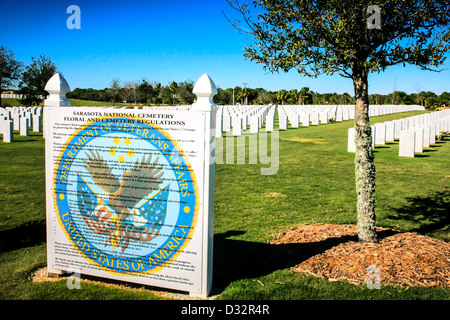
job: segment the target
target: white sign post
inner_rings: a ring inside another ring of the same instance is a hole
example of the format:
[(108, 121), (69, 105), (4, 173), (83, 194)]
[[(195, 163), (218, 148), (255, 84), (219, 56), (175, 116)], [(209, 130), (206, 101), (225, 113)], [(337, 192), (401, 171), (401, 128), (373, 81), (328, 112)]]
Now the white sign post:
[(185, 291), (196, 296), (207, 297), (212, 288), (212, 259), (214, 178), (215, 119), (215, 107), (210, 98), (217, 92), (212, 81), (206, 74), (199, 79), (193, 90), (199, 96), (191, 111), (174, 108), (122, 109), (107, 108), (61, 107), (48, 108), (46, 147), (48, 271), (60, 270)]

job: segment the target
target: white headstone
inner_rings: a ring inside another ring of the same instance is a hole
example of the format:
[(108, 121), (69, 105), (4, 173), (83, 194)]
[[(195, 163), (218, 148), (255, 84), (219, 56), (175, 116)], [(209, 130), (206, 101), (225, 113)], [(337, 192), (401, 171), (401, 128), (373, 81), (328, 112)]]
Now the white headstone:
[(295, 113), (291, 116), (290, 120), (291, 118), (291, 127), (294, 128), (298, 128), (299, 126), (299, 115), (296, 113)]
[(376, 131), (376, 127), (373, 125), (371, 125), (371, 132), (372, 144), (372, 148), (375, 148), (375, 143)]
[(258, 133), (259, 131), (259, 126), (260, 128), (259, 121), (259, 117), (257, 116), (252, 116), (250, 119), (250, 133)]
[(426, 148), (430, 147), (430, 138), (431, 128), (429, 124), (425, 124), (422, 126), (423, 130), (423, 147)]
[(19, 114), (15, 114), (13, 119), (14, 123), (13, 121), (13, 126), (14, 130), (15, 130), (19, 131), (20, 129), (20, 120), (21, 116)]
[(348, 147), (347, 151), (350, 152), (354, 152), (356, 151), (355, 138), (355, 127), (354, 129), (353, 127), (348, 129)]
[(319, 115), (319, 119), (321, 124), (327, 124), (328, 122), (328, 115), (327, 111), (321, 111)]
[(385, 121), (386, 127), (386, 135), (385, 140), (388, 141), (394, 141), (395, 139), (394, 122), (390, 121), (386, 122)]
[(338, 107), (336, 113), (336, 122), (342, 122), (343, 118), (343, 115), (341, 107)]
[(311, 120), (311, 125), (319, 125), (319, 113), (317, 112), (312, 112), (314, 113), (310, 114)]
[(386, 124), (384, 123), (377, 123), (373, 126), (375, 126), (375, 144), (378, 145), (384, 145), (386, 141)]
[(415, 134), (414, 130), (403, 130), (400, 132), (399, 149), (399, 156), (404, 157), (414, 157), (415, 149)]
[(14, 141), (13, 128), (13, 121), (9, 120), (5, 122), (3, 126), (3, 142), (5, 142), (9, 143)]
[(223, 135), (223, 121), (222, 117), (220, 113), (217, 113), (216, 116), (216, 138), (218, 137), (222, 137)]
[(267, 132), (271, 132), (274, 131), (274, 114), (270, 113), (266, 116), (266, 130)]
[(20, 120), (20, 136), (28, 136), (29, 134), (29, 122), (28, 118), (24, 117), (23, 116)]
[(305, 112), (301, 113), (300, 119), (302, 126), (309, 126), (310, 124), (310, 114)]
[(282, 130), (286, 130), (287, 128), (287, 115), (284, 113), (279, 113), (279, 129)]
[(223, 114), (223, 131), (228, 132), (232, 131), (231, 130), (231, 117), (227, 112)]
[(394, 122), (394, 137), (395, 139), (399, 139), (400, 137), (400, 132), (402, 129), (402, 121), (400, 120), (396, 120), (392, 121)]
[(413, 129), (415, 133), (415, 152), (422, 153), (423, 153), (423, 147), (424, 133), (424, 129), (419, 127), (414, 127)]
[(350, 111), (347, 109), (343, 109), (343, 113), (342, 113), (343, 115), (342, 119), (345, 120), (349, 120), (350, 116)]
[(233, 135), (237, 135), (238, 136), (242, 134), (242, 118), (238, 116), (234, 116), (232, 122), (233, 120), (233, 124), (232, 133)]
[(33, 125), (33, 131), (36, 132), (41, 132), (41, 116), (39, 115), (34, 115), (33, 118), (33, 122), (32, 127)]

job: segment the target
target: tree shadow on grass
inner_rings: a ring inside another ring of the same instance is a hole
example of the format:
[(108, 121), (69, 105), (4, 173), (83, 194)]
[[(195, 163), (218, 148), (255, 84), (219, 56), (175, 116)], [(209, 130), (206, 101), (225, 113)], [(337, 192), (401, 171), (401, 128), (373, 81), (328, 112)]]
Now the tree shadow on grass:
[[(299, 264), (313, 256), (323, 253), (327, 250), (342, 243), (353, 241), (358, 241), (357, 236), (350, 236), (334, 237), (318, 242), (303, 243), (271, 244), (230, 239), (228, 238), (245, 233), (241, 231), (227, 231), (229, 232), (214, 235), (213, 283), (214, 293), (220, 293), (232, 282), (248, 278), (253, 278), (267, 275), (275, 271), (292, 267)], [(395, 234), (397, 232), (390, 230), (378, 232), (379, 239)]]
[(450, 225), (450, 215), (449, 211), (450, 205), (450, 190), (445, 190), (437, 192), (425, 197), (407, 197), (408, 205), (393, 209), (397, 212), (386, 217), (392, 220), (401, 220), (413, 223), (419, 225), (419, 226), (409, 231), (425, 234), (434, 232), (442, 229)]
[(12, 143), (28, 142), (30, 142), (39, 141), (36, 139), (15, 139)]
[(45, 220), (41, 221), (35, 221), (27, 223), (12, 229), (0, 231), (0, 253), (40, 244), (46, 241), (46, 225)]

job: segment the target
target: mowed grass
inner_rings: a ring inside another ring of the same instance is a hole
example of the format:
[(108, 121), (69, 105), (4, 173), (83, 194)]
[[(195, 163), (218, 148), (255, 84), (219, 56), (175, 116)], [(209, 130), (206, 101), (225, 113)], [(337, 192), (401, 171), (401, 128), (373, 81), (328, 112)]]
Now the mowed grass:
[[(216, 231), (231, 229), (247, 231), (241, 239), (269, 238), (274, 233), (291, 226), (306, 223), (325, 223), (356, 224), (356, 200), (354, 170), (354, 153), (347, 152), (347, 129), (353, 126), (353, 120), (338, 123), (280, 131), (279, 156), (279, 171), (274, 175), (264, 176), (260, 174), (261, 167), (267, 168), (271, 165), (216, 165)], [(450, 201), (450, 141), (439, 142), (412, 158), (398, 157), (399, 142), (395, 141), (375, 148), (376, 182), (376, 212), (379, 226), (395, 228), (404, 231), (418, 231), (446, 241), (450, 240), (448, 231), (449, 219), (446, 210)], [(400, 114), (380, 116), (372, 118), (371, 123), (383, 122), (419, 114), (424, 112), (409, 112)]]
[[(381, 290), (370, 290), (364, 286), (356, 286), (343, 281), (332, 282), (312, 276), (292, 272), (289, 267), (301, 262), (297, 256), (277, 260), (277, 249), (267, 243), (273, 234), (304, 223), (356, 224), (356, 198), (354, 182), (354, 154), (347, 153), (347, 129), (353, 125), (353, 120), (338, 123), (279, 131), (279, 168), (275, 175), (261, 175), (261, 168), (271, 164), (248, 164), (248, 150), (246, 164), (216, 164), (214, 263), (213, 287), (218, 299), (363, 299), (449, 299), (449, 289), (439, 288), (383, 286)], [(21, 137), (15, 132), (15, 142), (10, 144), (0, 142), (0, 273), (0, 299), (161, 299), (150, 290), (137, 290), (135, 285), (121, 288), (83, 282), (80, 290), (68, 290), (65, 279), (54, 282), (35, 283), (29, 277), (38, 269), (46, 266), (44, 140), (41, 133), (33, 133), (28, 137)], [(377, 222), (379, 226), (394, 228), (403, 231), (414, 231), (449, 242), (448, 211), (450, 205), (450, 140), (436, 144), (416, 158), (398, 158), (398, 141), (386, 145), (375, 148), (375, 160), (377, 172)], [(423, 112), (402, 113), (371, 118), (372, 123), (402, 118)], [(218, 144), (227, 139), (219, 138)]]

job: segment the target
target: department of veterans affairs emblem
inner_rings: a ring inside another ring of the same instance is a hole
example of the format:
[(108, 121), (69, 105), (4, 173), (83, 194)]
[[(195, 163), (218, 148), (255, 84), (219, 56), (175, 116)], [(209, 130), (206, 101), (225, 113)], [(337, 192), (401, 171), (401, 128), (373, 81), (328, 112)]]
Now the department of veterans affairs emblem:
[(56, 162), (53, 180), (53, 196), (55, 209), (58, 220), (69, 241), (86, 260), (102, 269), (112, 273), (131, 275), (155, 272), (171, 264), (186, 247), (192, 237), (198, 217), (199, 206), (198, 191), (195, 175), (187, 158), (180, 146), (166, 131), (145, 119), (123, 114), (119, 117), (107, 116), (96, 118), (83, 125), (71, 135), (63, 147)]

